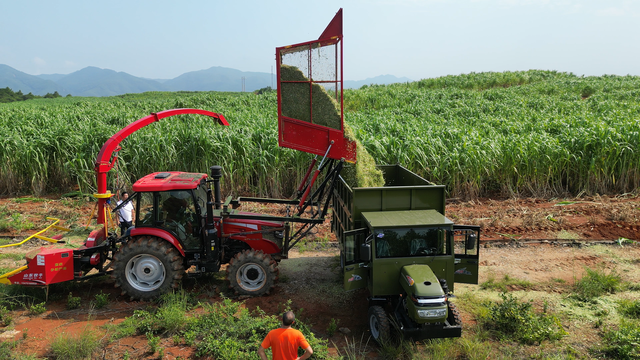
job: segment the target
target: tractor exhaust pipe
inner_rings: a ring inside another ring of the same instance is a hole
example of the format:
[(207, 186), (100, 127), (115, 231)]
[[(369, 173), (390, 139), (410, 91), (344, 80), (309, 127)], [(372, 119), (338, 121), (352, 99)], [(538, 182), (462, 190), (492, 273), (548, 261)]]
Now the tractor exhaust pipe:
[(211, 177), (213, 181), (215, 207), (215, 209), (220, 209), (222, 204), (221, 200), (220, 183), (220, 179), (222, 176), (222, 166), (215, 165), (210, 167)]

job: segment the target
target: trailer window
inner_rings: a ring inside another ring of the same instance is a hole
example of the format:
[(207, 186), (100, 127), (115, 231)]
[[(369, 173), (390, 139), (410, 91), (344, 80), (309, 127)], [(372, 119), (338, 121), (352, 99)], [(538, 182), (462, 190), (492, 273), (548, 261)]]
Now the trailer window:
[(417, 229), (409, 228), (400, 228), (396, 229), (380, 229), (376, 230), (375, 243), (375, 253), (377, 258), (425, 256), (442, 255), (448, 254), (446, 243), (446, 229), (438, 228)]

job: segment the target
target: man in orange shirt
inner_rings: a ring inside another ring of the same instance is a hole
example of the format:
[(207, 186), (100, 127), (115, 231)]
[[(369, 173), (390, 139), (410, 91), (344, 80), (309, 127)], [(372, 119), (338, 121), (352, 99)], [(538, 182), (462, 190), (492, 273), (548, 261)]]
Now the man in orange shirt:
[[(258, 354), (262, 360), (268, 360), (264, 349), (271, 347), (272, 351), (273, 360), (303, 360), (308, 358), (312, 355), (313, 350), (300, 331), (291, 327), (295, 320), (295, 314), (291, 311), (283, 313), (282, 326), (269, 332), (258, 349)], [(299, 346), (304, 349), (305, 353), (300, 357), (297, 356)]]

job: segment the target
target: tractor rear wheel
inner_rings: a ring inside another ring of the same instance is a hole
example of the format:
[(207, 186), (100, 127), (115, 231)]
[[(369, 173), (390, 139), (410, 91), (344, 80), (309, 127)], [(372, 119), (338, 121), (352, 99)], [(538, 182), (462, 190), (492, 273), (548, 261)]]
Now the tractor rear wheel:
[(127, 294), (133, 299), (150, 300), (179, 287), (179, 282), (184, 274), (183, 257), (170, 243), (163, 239), (151, 236), (144, 236), (130, 240), (124, 244), (114, 256), (112, 277), (115, 281), (115, 286), (121, 288), (123, 295)]
[(249, 249), (238, 253), (231, 259), (227, 268), (227, 280), (229, 280), (229, 286), (237, 294), (243, 295), (258, 296), (268, 294), (273, 287), (277, 279), (278, 271), (276, 262), (268, 255), (259, 250)]
[(380, 306), (370, 306), (368, 312), (369, 324), (371, 335), (374, 339), (379, 345), (383, 345), (389, 342), (391, 334), (390, 322), (388, 317), (384, 309)]

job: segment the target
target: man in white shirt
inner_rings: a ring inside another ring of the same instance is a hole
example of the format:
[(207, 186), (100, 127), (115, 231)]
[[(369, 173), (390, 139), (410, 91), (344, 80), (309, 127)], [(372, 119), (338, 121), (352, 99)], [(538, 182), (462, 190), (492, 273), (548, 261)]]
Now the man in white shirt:
[[(121, 236), (125, 234), (128, 229), (133, 226), (133, 222), (135, 221), (135, 211), (131, 201), (126, 203), (123, 207), (119, 209), (116, 218), (121, 230)], [(122, 202), (127, 200), (129, 196), (128, 192), (122, 190), (121, 195), (121, 200), (117, 201), (117, 205), (120, 205)]]

